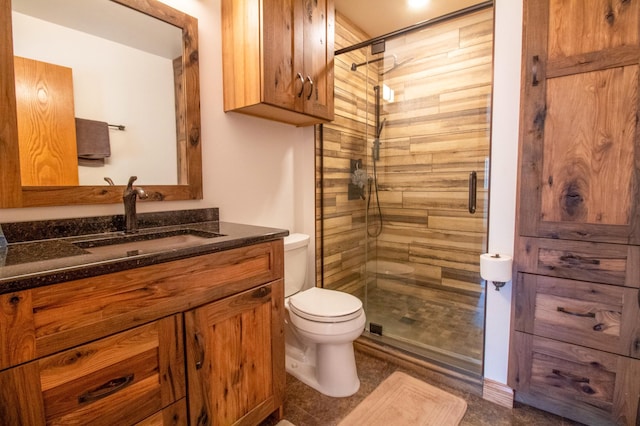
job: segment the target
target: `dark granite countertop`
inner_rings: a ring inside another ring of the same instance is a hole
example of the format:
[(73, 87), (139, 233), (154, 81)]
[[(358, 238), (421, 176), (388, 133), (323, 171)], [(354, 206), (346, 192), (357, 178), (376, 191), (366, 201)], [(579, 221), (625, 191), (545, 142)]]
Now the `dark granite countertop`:
[(241, 247), (282, 238), (289, 234), (287, 230), (224, 222), (218, 221), (218, 209), (203, 209), (139, 214), (139, 233), (125, 236), (122, 232), (122, 216), (105, 216), (86, 218), (7, 223), (0, 224), (0, 239), (3, 232), (8, 244), (5, 248), (0, 247), (0, 294), (89, 277)]

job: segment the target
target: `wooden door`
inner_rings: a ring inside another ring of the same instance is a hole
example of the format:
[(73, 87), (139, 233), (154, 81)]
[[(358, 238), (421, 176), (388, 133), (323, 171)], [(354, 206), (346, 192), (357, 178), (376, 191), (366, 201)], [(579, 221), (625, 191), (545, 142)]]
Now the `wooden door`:
[(75, 186), (79, 184), (72, 72), (71, 68), (20, 57), (14, 57), (18, 127), (18, 137), (20, 157), (21, 182), (23, 186)]
[(525, 3), (525, 20), (526, 32), (523, 57), (524, 74), (522, 99), (523, 107), (521, 130), (522, 148), (522, 162), (519, 221), (521, 235), (578, 240), (640, 244), (640, 212), (638, 208), (640, 197), (640, 145), (638, 141), (638, 81), (639, 75), (638, 2), (623, 0), (530, 0)]
[(330, 120), (334, 118), (333, 106), (334, 92), (333, 58), (334, 54), (334, 9), (333, 0), (298, 0), (302, 5), (303, 38), (304, 44), (303, 50), (304, 58), (305, 85), (303, 89), (304, 109), (305, 113)]
[(282, 408), (285, 378), (283, 316), (283, 280), (277, 281), (204, 306), (185, 313), (186, 341), (190, 423), (196, 425), (203, 424), (220, 425), (243, 424), (257, 424), (273, 412)]

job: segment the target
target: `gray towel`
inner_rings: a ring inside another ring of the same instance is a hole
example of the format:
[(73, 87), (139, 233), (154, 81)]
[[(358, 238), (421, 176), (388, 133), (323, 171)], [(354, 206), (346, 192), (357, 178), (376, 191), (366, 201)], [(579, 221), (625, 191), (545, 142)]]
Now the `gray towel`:
[(110, 151), (109, 128), (106, 122), (77, 118), (75, 120), (76, 124), (77, 154), (80, 165), (97, 166), (104, 165), (105, 158), (110, 157)]

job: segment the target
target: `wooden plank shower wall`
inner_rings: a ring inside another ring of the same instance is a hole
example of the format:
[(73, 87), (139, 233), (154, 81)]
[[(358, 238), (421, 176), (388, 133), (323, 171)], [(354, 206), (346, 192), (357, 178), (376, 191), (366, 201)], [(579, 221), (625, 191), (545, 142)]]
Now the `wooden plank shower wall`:
[[(350, 70), (351, 62), (362, 63), (366, 58), (364, 49), (337, 56), (335, 60), (335, 121), (324, 126), (324, 150), (317, 150), (317, 177), (323, 167), (323, 212), (317, 211), (317, 232), (324, 231), (323, 247), (324, 259), (317, 258), (318, 281), (324, 268), (324, 287), (353, 293), (364, 284), (366, 200), (347, 200), (351, 159), (362, 159), (366, 166), (373, 136), (373, 113), (366, 119), (366, 101), (373, 112), (373, 86), (382, 81), (395, 91), (395, 102), (383, 102), (382, 117), (386, 119), (378, 165), (379, 193), (385, 228), (377, 239), (370, 239), (369, 257), (400, 263), (408, 262), (415, 270), (410, 282), (419, 285), (476, 293), (481, 291), (479, 272), (479, 255), (486, 250), (486, 225), (487, 193), (484, 187), (485, 160), (489, 155), (493, 31), (493, 10), (489, 8), (387, 41), (387, 55), (395, 54), (400, 66), (380, 77), (376, 71), (389, 70), (390, 61), (380, 64), (379, 69), (370, 68), (369, 81), (365, 82), (364, 66), (355, 72)], [(370, 38), (337, 12), (336, 17), (336, 49)], [(478, 201), (476, 215), (467, 212), (468, 175), (474, 169), (478, 174)], [(368, 164), (367, 172), (372, 175), (372, 166)]]

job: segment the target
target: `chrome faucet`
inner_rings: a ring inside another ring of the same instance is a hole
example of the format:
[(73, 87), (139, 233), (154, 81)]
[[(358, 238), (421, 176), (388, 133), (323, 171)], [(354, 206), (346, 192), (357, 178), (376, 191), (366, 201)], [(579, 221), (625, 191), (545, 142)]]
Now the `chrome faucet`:
[(137, 180), (137, 176), (130, 176), (126, 189), (124, 190), (123, 197), (125, 216), (125, 228), (124, 230), (125, 234), (136, 233), (138, 229), (136, 210), (136, 202), (137, 198), (144, 199), (148, 198), (147, 194), (143, 189), (138, 187), (136, 188), (133, 187), (133, 182)]

